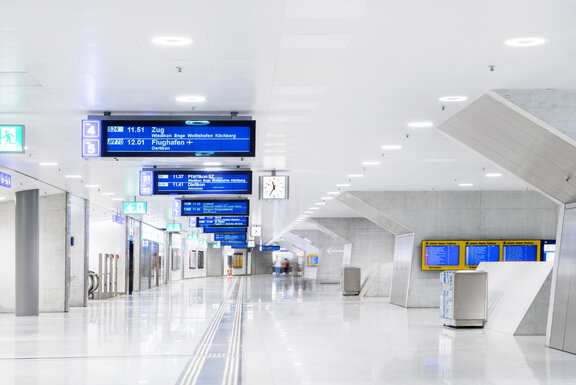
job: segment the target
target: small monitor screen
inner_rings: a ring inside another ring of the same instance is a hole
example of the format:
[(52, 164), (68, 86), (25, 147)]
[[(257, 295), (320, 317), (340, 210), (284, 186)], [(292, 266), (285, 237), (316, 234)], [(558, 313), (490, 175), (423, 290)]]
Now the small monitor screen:
[(465, 250), (465, 265), (477, 265), (481, 262), (498, 262), (500, 259), (500, 245), (466, 245)]
[(459, 265), (460, 245), (426, 245), (425, 248), (425, 265), (430, 266), (455, 266)]
[(556, 247), (556, 241), (554, 240), (542, 240), (541, 259), (541, 261), (553, 261), (554, 259)]
[(504, 245), (503, 252), (503, 261), (538, 261), (538, 245)]

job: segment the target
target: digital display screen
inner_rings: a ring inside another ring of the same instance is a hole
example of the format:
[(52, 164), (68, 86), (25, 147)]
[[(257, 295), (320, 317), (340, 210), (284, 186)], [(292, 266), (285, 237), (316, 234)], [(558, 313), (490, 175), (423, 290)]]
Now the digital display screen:
[(465, 245), (465, 265), (477, 265), (481, 262), (496, 262), (500, 261), (500, 245)]
[(249, 215), (249, 201), (245, 200), (223, 201), (192, 201), (182, 200), (182, 216), (212, 216), (217, 215), (221, 216), (232, 215)]
[(245, 233), (247, 232), (247, 228), (245, 227), (207, 227), (203, 228), (203, 233)]
[(246, 249), (247, 245), (245, 241), (221, 241), (220, 244), (222, 246), (242, 246)]
[(425, 248), (425, 265), (430, 266), (455, 266), (459, 265), (460, 245), (426, 245)]
[(308, 258), (308, 265), (311, 266), (317, 266), (318, 264), (318, 255), (309, 255)]
[(248, 227), (248, 217), (199, 217), (197, 218), (192, 218), (195, 223), (195, 227)]
[(243, 171), (214, 171), (172, 170), (169, 171), (153, 170), (153, 194), (157, 195), (162, 194), (251, 194), (252, 190), (252, 171), (247, 170)]
[(101, 148), (93, 151), (102, 157), (157, 157), (161, 156), (182, 157), (255, 157), (255, 120), (215, 120), (211, 121), (177, 120), (101, 120), (91, 126), (100, 131), (99, 135), (95, 133), (92, 137), (96, 139), (101, 139)]
[(538, 261), (538, 245), (523, 245), (519, 244), (513, 245), (506, 245), (505, 243), (503, 250), (503, 261)]
[(246, 240), (246, 234), (214, 234), (214, 241), (241, 241), (245, 242)]
[(554, 240), (542, 240), (541, 243), (542, 247), (541, 252), (541, 261), (553, 261), (554, 259), (556, 248), (556, 241)]
[(260, 251), (278, 251), (280, 250), (280, 246), (261, 246), (260, 249)]

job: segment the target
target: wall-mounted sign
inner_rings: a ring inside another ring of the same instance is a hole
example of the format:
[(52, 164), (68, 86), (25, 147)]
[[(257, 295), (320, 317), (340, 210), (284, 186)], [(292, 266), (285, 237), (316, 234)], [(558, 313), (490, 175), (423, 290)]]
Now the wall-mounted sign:
[(142, 170), (140, 171), (139, 180), (139, 194), (142, 195), (153, 195), (153, 171), (149, 170)]
[(172, 209), (172, 215), (173, 217), (177, 217), (181, 216), (182, 212), (182, 203), (180, 199), (175, 199), (173, 200)]
[(251, 229), (251, 236), (254, 237), (260, 237), (262, 234), (262, 230), (261, 226), (252, 226)]
[(214, 234), (214, 241), (246, 241), (246, 234)]
[(100, 121), (96, 120), (82, 120), (82, 157), (101, 157), (101, 136)]
[(146, 214), (147, 210), (147, 202), (144, 202), (141, 201), (137, 202), (124, 202), (123, 205), (123, 212), (125, 215), (132, 214)]
[(0, 173), (0, 186), (6, 187), (7, 188), (11, 188), (11, 175), (1, 172)]
[(166, 228), (166, 232), (170, 233), (181, 232), (182, 230), (182, 224), (178, 223), (167, 223)]
[(245, 200), (215, 201), (194, 201), (182, 200), (182, 216), (206, 216), (204, 215), (212, 216), (216, 215), (220, 216), (229, 215), (249, 215), (249, 201)]
[(221, 247), (220, 242), (215, 242), (217, 243), (213, 243), (212, 246), (215, 249), (220, 249)]
[(24, 125), (0, 125), (0, 153), (24, 153)]
[[(252, 171), (248, 170), (222, 171), (171, 170), (142, 170), (152, 172), (153, 177), (151, 194), (148, 188), (146, 194), (142, 194), (143, 190), (141, 186), (140, 191), (142, 195), (163, 194), (187, 194), (191, 195), (206, 194), (251, 194), (252, 190)], [(139, 175), (148, 179), (149, 174), (141, 174)], [(140, 186), (147, 185), (141, 179)]]
[(247, 246), (251, 248), (254, 248), (255, 246), (255, 241), (253, 240), (248, 240), (247, 242)]
[(248, 217), (240, 216), (234, 216), (232, 217), (204, 217), (190, 218), (192, 224), (194, 223), (193, 227), (248, 227)]
[(118, 215), (113, 215), (112, 218), (113, 222), (116, 223), (121, 224), (125, 224), (126, 222), (126, 221), (125, 217)]
[(317, 266), (318, 264), (318, 255), (308, 255), (308, 266)]
[(247, 247), (247, 245), (245, 241), (222, 241), (220, 242), (221, 246), (234, 246), (234, 247), (238, 246), (242, 246)]
[(205, 227), (207, 228), (203, 228), (203, 232), (208, 234), (211, 233), (244, 233), (244, 235), (247, 231), (247, 227)]
[(280, 246), (267, 246), (261, 245), (260, 247), (260, 251), (278, 251), (280, 250)]
[(198, 240), (199, 238), (198, 239), (198, 234), (187, 234), (187, 239), (190, 240)]
[(205, 121), (183, 120), (164, 120), (160, 118), (156, 120), (83, 120), (83, 156), (88, 157), (249, 157), (255, 156), (255, 120), (227, 120)]

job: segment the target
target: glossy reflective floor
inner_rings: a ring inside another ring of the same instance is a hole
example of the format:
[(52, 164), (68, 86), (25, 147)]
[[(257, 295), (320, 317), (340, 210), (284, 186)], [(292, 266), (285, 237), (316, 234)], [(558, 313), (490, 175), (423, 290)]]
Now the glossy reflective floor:
[(454, 330), (441, 327), (437, 309), (405, 309), (388, 304), (386, 299), (342, 297), (336, 285), (319, 285), (312, 281), (258, 276), (259, 277), (192, 279), (127, 297), (91, 302), (89, 308), (73, 309), (69, 314), (43, 314), (39, 317), (17, 318), (9, 314), (0, 315), (0, 384), (156, 384), (160, 385), (183, 384), (345, 384), (576, 384), (576, 356), (545, 348), (543, 337), (513, 337), (477, 329)]

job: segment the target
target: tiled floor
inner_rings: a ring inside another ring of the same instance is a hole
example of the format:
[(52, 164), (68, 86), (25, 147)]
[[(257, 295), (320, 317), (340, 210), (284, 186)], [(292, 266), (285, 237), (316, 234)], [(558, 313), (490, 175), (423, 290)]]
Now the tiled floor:
[[(241, 381), (244, 385), (327, 384), (415, 384), (519, 384), (576, 384), (576, 356), (545, 348), (543, 337), (513, 337), (478, 329), (454, 330), (441, 327), (437, 309), (405, 309), (387, 304), (386, 299), (341, 297), (337, 285), (318, 285), (312, 281), (258, 276), (243, 278), (243, 311)], [(73, 309), (69, 314), (43, 314), (39, 317), (17, 318), (8, 314), (0, 315), (0, 384), (111, 384), (175, 385), (187, 364), (191, 362), (201, 340), (216, 317), (230, 284), (237, 281), (226, 277), (188, 280), (128, 297), (92, 302), (86, 309)], [(221, 383), (222, 375), (209, 376), (211, 368), (207, 364), (198, 383)], [(224, 314), (222, 324), (234, 317), (230, 307), (230, 315)], [(215, 343), (227, 344), (216, 334)]]

